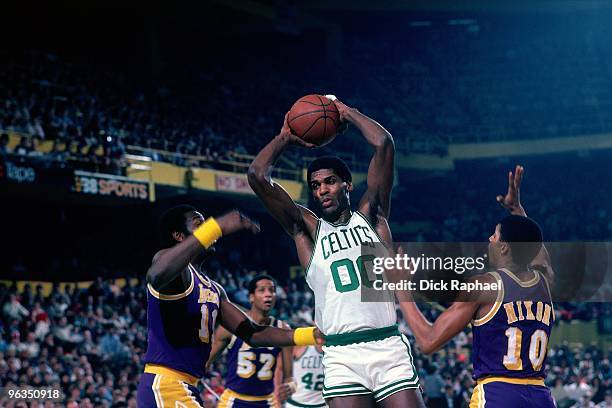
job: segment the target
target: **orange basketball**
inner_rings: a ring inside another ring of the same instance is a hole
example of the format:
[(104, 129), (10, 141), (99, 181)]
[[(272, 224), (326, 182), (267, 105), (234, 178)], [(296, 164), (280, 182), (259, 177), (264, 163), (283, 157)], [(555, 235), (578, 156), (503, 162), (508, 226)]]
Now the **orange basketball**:
[(289, 112), (287, 119), (288, 125), (293, 133), (307, 142), (312, 143), (318, 146), (322, 146), (332, 141), (336, 135), (340, 121), (339, 112), (333, 101), (322, 95), (313, 94), (302, 97), (294, 103)]

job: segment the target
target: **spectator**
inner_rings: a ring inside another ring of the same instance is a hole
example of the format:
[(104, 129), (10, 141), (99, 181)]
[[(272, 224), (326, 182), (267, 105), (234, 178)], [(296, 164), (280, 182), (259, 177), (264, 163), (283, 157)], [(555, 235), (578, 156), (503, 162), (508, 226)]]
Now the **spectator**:
[(6, 317), (10, 319), (22, 320), (25, 317), (29, 316), (29, 311), (21, 304), (16, 295), (12, 294), (9, 297), (9, 302), (5, 303), (3, 308), (3, 312)]

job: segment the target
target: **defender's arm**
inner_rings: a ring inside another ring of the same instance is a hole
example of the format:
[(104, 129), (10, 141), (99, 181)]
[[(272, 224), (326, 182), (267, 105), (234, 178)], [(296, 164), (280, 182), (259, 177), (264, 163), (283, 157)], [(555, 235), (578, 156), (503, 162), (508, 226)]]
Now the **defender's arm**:
[(156, 290), (161, 291), (170, 284), (179, 278), (191, 260), (202, 251), (207, 248), (223, 235), (227, 235), (243, 229), (247, 229), (254, 233), (259, 232), (259, 226), (254, 222), (239, 212), (234, 210), (222, 216), (215, 220), (212, 217), (194, 231), (193, 235), (188, 236), (182, 241), (170, 248), (159, 251), (154, 257), (152, 264), (147, 272), (146, 278), (148, 283)]
[[(296, 345), (296, 340), (299, 342), (302, 340), (295, 335), (298, 329), (295, 330), (258, 325), (250, 319), (232, 303), (228, 299), (223, 290), (220, 301), (220, 324), (230, 332), (234, 334), (249, 344), (254, 347), (283, 347)], [(309, 344), (323, 344), (324, 340), (322, 335), (318, 329), (314, 329), (313, 337), (309, 339)]]
[(433, 324), (426, 319), (414, 301), (405, 301), (400, 303), (400, 307), (406, 321), (415, 337), (421, 351), (426, 354), (431, 354), (440, 349), (449, 341), (458, 334), (470, 323), (480, 304), (476, 302), (455, 302), (437, 318)]
[[(526, 212), (520, 201), (520, 188), (524, 172), (524, 167), (520, 165), (517, 165), (514, 172), (510, 171), (508, 175), (508, 190), (505, 196), (499, 195), (496, 198), (498, 202), (512, 214), (527, 217)], [(550, 286), (552, 286), (554, 282), (554, 271), (551, 265), (551, 258), (543, 242), (542, 247), (540, 251), (532, 261), (530, 265), (541, 271)]]

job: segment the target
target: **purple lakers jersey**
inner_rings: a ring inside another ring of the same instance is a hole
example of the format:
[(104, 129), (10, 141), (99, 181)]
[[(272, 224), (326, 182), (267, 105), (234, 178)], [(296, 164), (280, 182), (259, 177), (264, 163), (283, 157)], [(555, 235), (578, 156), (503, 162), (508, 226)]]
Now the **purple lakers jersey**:
[[(255, 396), (262, 396), (270, 394), (274, 391), (274, 386), (273, 379), (279, 353), (281, 352), (281, 348), (275, 347), (252, 347), (236, 336), (233, 336), (228, 347), (227, 360), (226, 387), (237, 393)], [(281, 322), (273, 318), (269, 326), (282, 327)]]
[(533, 270), (533, 277), (525, 282), (521, 281), (511, 272), (504, 268), (492, 273), (502, 285), (496, 302), (490, 312), (482, 318), (473, 321), (473, 354), (474, 380), (489, 376), (497, 376), (523, 378), (536, 377), (545, 377), (545, 370), (548, 342), (554, 317), (554, 311), (548, 284), (540, 272)]
[(219, 312), (220, 298), (220, 290), (216, 283), (199, 273), (193, 266), (189, 265), (191, 280), (189, 287), (184, 293), (173, 295), (167, 295), (157, 292), (152, 286), (148, 285), (147, 311), (148, 331), (148, 344), (146, 353), (143, 359), (143, 363), (162, 365), (191, 375), (198, 378), (204, 376), (205, 366), (210, 354), (215, 322)]

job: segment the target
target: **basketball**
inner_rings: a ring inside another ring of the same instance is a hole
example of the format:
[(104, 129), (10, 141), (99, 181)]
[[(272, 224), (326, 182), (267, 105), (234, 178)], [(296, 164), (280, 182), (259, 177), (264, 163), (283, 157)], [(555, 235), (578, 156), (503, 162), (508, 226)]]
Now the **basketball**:
[(287, 119), (288, 125), (293, 133), (307, 142), (312, 143), (318, 146), (322, 146), (332, 141), (336, 135), (340, 120), (338, 110), (333, 101), (322, 95), (313, 94), (302, 97), (294, 103), (289, 112)]

